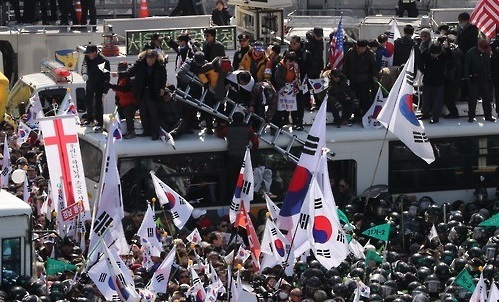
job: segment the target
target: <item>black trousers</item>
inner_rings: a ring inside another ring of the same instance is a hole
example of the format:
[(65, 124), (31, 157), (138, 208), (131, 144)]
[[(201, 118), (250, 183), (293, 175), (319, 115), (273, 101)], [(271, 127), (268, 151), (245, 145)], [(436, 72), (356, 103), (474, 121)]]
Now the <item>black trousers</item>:
[(97, 121), (97, 126), (103, 126), (103, 92), (92, 91), (87, 87), (85, 99), (86, 99), (87, 119), (91, 121), (94, 119)]
[(82, 11), (81, 24), (82, 25), (86, 25), (88, 19), (90, 25), (96, 25), (97, 19), (97, 12), (96, 7), (95, 0), (81, 0)]
[(474, 118), (476, 113), (476, 107), (478, 98), (482, 97), (482, 105), (485, 117), (491, 117), (492, 113), (492, 88), (490, 79), (484, 79), (480, 77), (475, 77), (470, 80), (469, 90), (468, 109), (469, 110), (468, 115), (469, 118)]

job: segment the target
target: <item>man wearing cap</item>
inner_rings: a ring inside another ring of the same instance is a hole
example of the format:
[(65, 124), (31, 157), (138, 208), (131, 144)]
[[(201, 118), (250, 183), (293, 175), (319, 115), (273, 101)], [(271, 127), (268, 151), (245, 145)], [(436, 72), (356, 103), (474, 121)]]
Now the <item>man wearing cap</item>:
[(85, 97), (87, 114), (87, 118), (84, 124), (87, 125), (92, 125), (95, 119), (96, 123), (93, 130), (96, 132), (103, 132), (103, 94), (106, 93), (109, 88), (110, 72), (110, 63), (98, 50), (96, 45), (88, 45), (84, 51), (85, 55), (82, 67), (82, 76), (86, 83), (86, 93)]
[(233, 69), (235, 70), (239, 69), (239, 66), (241, 61), (245, 54), (249, 51), (251, 47), (250, 42), (250, 36), (247, 34), (243, 33), (238, 35), (239, 46), (238, 50), (234, 53), (234, 56), (232, 62)]
[(204, 33), (205, 41), (203, 45), (203, 52), (205, 56), (205, 59), (210, 62), (216, 57), (221, 56), (225, 56), (225, 49), (222, 43), (216, 40), (216, 29), (214, 28), (209, 28), (204, 31)]
[(324, 52), (323, 29), (320, 27), (316, 27), (306, 33), (306, 38), (305, 47), (311, 54), (314, 59), (309, 63), (313, 66), (310, 66), (308, 75), (309, 79), (316, 79), (320, 78), (320, 75), (324, 67)]
[(181, 33), (177, 38), (177, 42), (170, 38), (166, 41), (167, 45), (173, 49), (177, 54), (175, 62), (175, 70), (178, 70), (186, 60), (188, 58), (192, 58), (195, 52), (190, 42), (190, 38), (188, 33)]
[(268, 58), (265, 51), (262, 41), (256, 41), (253, 46), (253, 48), (248, 51), (244, 56), (240, 62), (239, 69), (248, 71), (254, 79), (255, 81), (260, 82), (264, 80), (264, 73), (268, 63)]
[(495, 117), (492, 116), (492, 108), (491, 104), (492, 100), (491, 66), (490, 62), (491, 48), (488, 39), (481, 39), (476, 46), (470, 49), (465, 55), (463, 70), (463, 78), (469, 82), (468, 117), (468, 122), (472, 123), (472, 122), (476, 121), (475, 117), (477, 101), (480, 96), (482, 99), (482, 105), (484, 113), (484, 118), (486, 121), (495, 122)]
[(163, 37), (160, 33), (156, 33), (152, 34), (150, 43), (145, 45), (143, 49), (144, 50), (150, 49), (154, 50), (160, 54), (164, 57), (165, 55), (162, 49)]

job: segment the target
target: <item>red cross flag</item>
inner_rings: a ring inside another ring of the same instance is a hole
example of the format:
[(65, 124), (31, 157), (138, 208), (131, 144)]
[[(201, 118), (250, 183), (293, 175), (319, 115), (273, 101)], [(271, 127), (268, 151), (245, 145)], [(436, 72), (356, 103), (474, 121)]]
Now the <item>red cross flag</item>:
[(90, 218), (90, 211), (80, 149), (77, 135), (77, 131), (73, 116), (58, 116), (56, 117), (46, 118), (40, 119), (39, 125), (43, 135), (51, 183), (51, 188), (52, 192), (58, 192), (57, 184), (62, 180), (63, 190), (67, 208), (80, 201), (85, 212), (85, 219)]

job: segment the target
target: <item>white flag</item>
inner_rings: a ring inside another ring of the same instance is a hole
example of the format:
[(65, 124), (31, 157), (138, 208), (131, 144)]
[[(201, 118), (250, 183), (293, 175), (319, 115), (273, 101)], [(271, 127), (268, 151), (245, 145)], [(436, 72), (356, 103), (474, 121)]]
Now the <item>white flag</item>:
[(314, 92), (314, 94), (317, 94), (327, 89), (329, 84), (329, 78), (325, 77), (327, 78), (312, 79), (308, 79), (309, 83), (312, 88)]
[(439, 239), (438, 233), (434, 224), (433, 224), (429, 234), (428, 237), (430, 241), (435, 238)]
[(192, 296), (194, 301), (198, 302), (205, 301), (207, 295), (202, 282), (197, 273), (192, 265), (189, 268), (191, 277), (192, 279), (192, 285), (188, 290), (186, 294), (188, 295), (186, 296)]
[(357, 260), (358, 259), (365, 259), (364, 248), (355, 238), (352, 238), (349, 244), (349, 246), (350, 250)]
[(264, 195), (266, 202), (267, 208), (271, 218), (274, 222), (276, 222), (280, 212), (280, 210), (270, 198), (267, 194), (264, 194)]
[(111, 275), (105, 261), (99, 261), (87, 271), (90, 278), (94, 283), (107, 301), (118, 301), (119, 298), (115, 290), (111, 286), (111, 280), (110, 282)]
[[(135, 291), (135, 287), (133, 281), (131, 278), (131, 274), (127, 267), (124, 264), (119, 257), (117, 257), (111, 253), (105, 244), (101, 244), (108, 270), (111, 274), (110, 281), (117, 293), (122, 302), (139, 302), (141, 298), (139, 294)], [(119, 262), (121, 265), (117, 266)]]
[(60, 105), (60, 106), (58, 109), (57, 115), (65, 115), (68, 110), (70, 107), (72, 100), (71, 101), (70, 89), (68, 88), (66, 92), (66, 94)]
[(429, 164), (435, 160), (434, 151), (426, 135), (424, 126), (417, 118), (413, 110), (413, 97), (414, 89), (413, 84), (415, 76), (414, 65), (414, 50), (412, 50), (409, 58), (402, 71), (391, 90), (386, 102), (378, 116), (378, 120), (391, 132), (399, 139), (415, 154), (424, 160)]
[(112, 136), (108, 134), (105, 158), (104, 173), (102, 181), (104, 185), (102, 187), (101, 194), (97, 197), (99, 200), (95, 205), (97, 209), (95, 218), (92, 222), (90, 237), (89, 251), (92, 251), (98, 243), (99, 237), (103, 236), (103, 239), (107, 246), (112, 245), (113, 249), (117, 249), (120, 255), (128, 254), (129, 248), (125, 238), (122, 223), (124, 215), (122, 196), (121, 183), (117, 167), (115, 151), (114, 140)]
[(307, 136), (307, 140), (291, 180), (279, 214), (278, 226), (289, 241), (293, 238), (294, 231), (301, 218), (301, 209), (308, 191), (312, 176), (317, 170), (322, 150), (326, 143), (325, 139), (326, 127), (326, 110), (327, 102), (323, 102), (319, 110)]
[(278, 263), (285, 263), (289, 256), (290, 244), (286, 237), (284, 236), (271, 219), (267, 219), (265, 227), (265, 234), (262, 240), (262, 253), (265, 245), (266, 254), (268, 252), (270, 246), (270, 250), (274, 256)]
[(1, 188), (8, 188), (9, 186), (9, 178), (12, 168), (11, 169), (10, 156), (10, 152), (7, 139), (7, 135), (6, 137), (5, 135), (4, 144), (2, 167), (1, 177), (0, 178)]
[(171, 269), (173, 265), (175, 259), (176, 251), (176, 246), (173, 246), (172, 248), (161, 264), (154, 273), (151, 279), (151, 281), (147, 288), (151, 291), (155, 293), (166, 293), (167, 285), (169, 281)]
[(205, 301), (209, 301), (213, 302), (217, 301), (218, 294), (224, 294), (226, 291), (224, 286), (210, 262), (209, 267), (209, 272), (210, 283), (207, 288), (207, 295), (205, 299)]
[(478, 282), (469, 301), (472, 302), (483, 302), (487, 301), (487, 287), (484, 281), (483, 276), (483, 271), (480, 275), (479, 281)]
[(19, 146), (23, 143), (27, 141), (32, 130), (30, 127), (21, 121), (20, 120), (18, 126), (17, 130), (17, 134), (18, 138), (17, 139), (17, 143)]
[(308, 229), (310, 241), (312, 245), (312, 250), (320, 263), (328, 269), (338, 266), (350, 253), (345, 234), (337, 218), (337, 210), (334, 204), (331, 200), (332, 196), (325, 197), (321, 191), (315, 176), (310, 187), (311, 197), (309, 200), (311, 227)]
[(250, 207), (250, 203), (253, 199), (254, 193), (254, 177), (250, 152), (248, 147), (245, 153), (244, 160), (241, 167), (236, 186), (233, 198), (231, 204), (229, 214), (231, 224), (234, 223), (237, 215), (241, 207), (241, 203), (244, 203), (245, 210), (249, 211)]
[(379, 113), (383, 107), (387, 98), (386, 99), (383, 95), (382, 89), (383, 88), (379, 87), (373, 103), (369, 109), (364, 115), (362, 119), (363, 127), (366, 128), (371, 128), (378, 129), (383, 127), (383, 126), (377, 119)]
[(186, 236), (186, 238), (190, 243), (199, 244), (202, 240), (202, 238), (197, 228), (195, 228), (190, 234)]
[(382, 59), (382, 66), (380, 67), (389, 67), (393, 66), (394, 46), (394, 41), (399, 38), (401, 37), (400, 32), (397, 26), (397, 23), (395, 19), (393, 19), (392, 24), (392, 25), (386, 46), (385, 46), (388, 51), (390, 52), (390, 56), (383, 56)]
[(162, 250), (163, 250), (163, 246), (158, 237), (157, 227), (154, 220), (154, 216), (153, 211), (150, 205), (148, 203), (148, 207), (141, 225), (138, 231), (137, 230), (137, 235), (144, 241), (150, 243), (152, 248), (151, 255), (159, 257)]
[(173, 219), (174, 225), (181, 230), (190, 217), (193, 210), (193, 208), (191, 204), (167, 185), (151, 172), (151, 176), (154, 184), (155, 192), (159, 200), (161, 205), (169, 204), (170, 209)]
[(52, 193), (51, 186), (52, 185), (48, 184), (47, 189), (47, 193), (44, 201), (41, 208), (41, 213), (45, 214), (45, 217), (50, 218), (48, 217), (52, 217), (52, 213), (55, 209), (54, 202), (54, 197)]
[(175, 143), (173, 136), (168, 132), (161, 127), (160, 126), (159, 135), (160, 139), (164, 142), (170, 144), (176, 150)]
[(487, 302), (494, 302), (499, 301), (499, 290), (495, 282), (492, 282), (489, 292), (489, 293), (488, 297)]
[(38, 124), (38, 118), (43, 118), (44, 116), (43, 110), (39, 97), (37, 93), (35, 93), (29, 100), (29, 106), (26, 112), (26, 124), (33, 127), (34, 126)]
[(240, 260), (244, 263), (251, 255), (251, 253), (250, 251), (243, 248), (242, 245), (240, 245), (237, 254), (235, 256), (236, 259), (242, 259)]
[(231, 267), (229, 265), (228, 270), (228, 283), (230, 280), (231, 284), (228, 302), (235, 302), (239, 301), (239, 299), (243, 290), (240, 275), (240, 271), (238, 270), (236, 274), (236, 278), (235, 281), (232, 275)]

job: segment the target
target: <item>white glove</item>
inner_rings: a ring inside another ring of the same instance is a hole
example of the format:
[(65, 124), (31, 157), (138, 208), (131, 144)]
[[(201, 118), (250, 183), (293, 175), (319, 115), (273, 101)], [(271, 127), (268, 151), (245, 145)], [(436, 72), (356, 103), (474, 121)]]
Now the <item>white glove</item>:
[(82, 79), (86, 82), (88, 79), (88, 75), (87, 74), (83, 74), (82, 77)]

